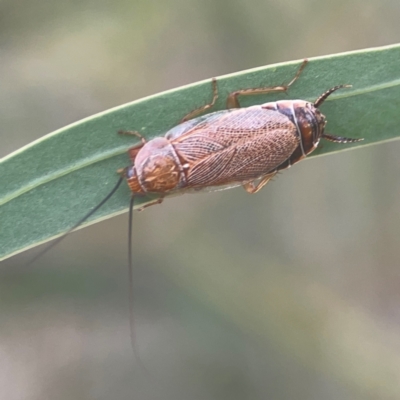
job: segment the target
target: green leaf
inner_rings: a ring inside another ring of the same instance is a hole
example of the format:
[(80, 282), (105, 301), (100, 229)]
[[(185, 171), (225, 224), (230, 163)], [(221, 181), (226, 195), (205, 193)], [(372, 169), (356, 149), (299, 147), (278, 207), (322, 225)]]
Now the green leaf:
[[(116, 136), (118, 129), (138, 130), (148, 139), (161, 135), (174, 126), (188, 112), (210, 101), (212, 96), (211, 81), (207, 80), (156, 95), (109, 110), (56, 131), (0, 160), (0, 260), (56, 237), (73, 225), (105, 196), (115, 184), (118, 178), (116, 170), (130, 164), (126, 150), (138, 141), (134, 138)], [(352, 88), (338, 91), (321, 107), (328, 120), (328, 133), (351, 137), (364, 137), (366, 141), (351, 145), (326, 143), (313, 154), (324, 154), (397, 138), (400, 133), (400, 44), (385, 47), (310, 59), (309, 63), (298, 81), (291, 87), (288, 94), (253, 96), (241, 99), (242, 106), (246, 106), (284, 98), (314, 100), (327, 89), (338, 84), (353, 84)], [(232, 74), (218, 78), (219, 99), (213, 111), (224, 109), (227, 94), (237, 89), (254, 87), (279, 85), (289, 81), (295, 73), (301, 61), (295, 61)], [(111, 200), (98, 211), (88, 223), (92, 223), (126, 211), (129, 203), (130, 193), (127, 186), (123, 185)]]

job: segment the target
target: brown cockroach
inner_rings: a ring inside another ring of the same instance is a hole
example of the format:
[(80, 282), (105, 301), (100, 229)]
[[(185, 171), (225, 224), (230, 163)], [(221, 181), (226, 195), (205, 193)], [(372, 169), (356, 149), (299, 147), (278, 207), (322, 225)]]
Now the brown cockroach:
[[(129, 211), (129, 261), (130, 307), (133, 303), (132, 278), (132, 215), (135, 197), (151, 194), (158, 195), (158, 199), (145, 205), (145, 207), (162, 202), (167, 195), (205, 190), (210, 191), (242, 186), (249, 193), (256, 193), (272, 179), (277, 173), (300, 161), (317, 148), (321, 138), (338, 143), (349, 143), (363, 140), (335, 136), (325, 133), (326, 117), (318, 110), (322, 103), (336, 90), (349, 87), (350, 85), (335, 86), (325, 92), (313, 103), (302, 100), (282, 100), (244, 108), (240, 107), (238, 97), (276, 92), (286, 92), (292, 84), (296, 81), (307, 64), (305, 59), (292, 79), (287, 85), (238, 90), (228, 95), (227, 102), (227, 109), (202, 116), (198, 115), (213, 107), (218, 97), (217, 79), (212, 80), (213, 96), (211, 102), (190, 112), (182, 119), (180, 124), (168, 131), (164, 136), (155, 138), (148, 141), (137, 131), (122, 131), (118, 133), (134, 135), (140, 139), (140, 143), (128, 149), (131, 165), (118, 171), (121, 177), (111, 192), (93, 209), (64, 234), (36, 256), (31, 263), (41, 256), (95, 213), (116, 191), (125, 178), (132, 193)], [(133, 322), (131, 309), (131, 332), (133, 336)]]
[(147, 141), (137, 131), (123, 131), (119, 133), (135, 135), (140, 138), (141, 142), (128, 150), (132, 165), (118, 172), (125, 178), (134, 197), (157, 193), (161, 197), (145, 206), (162, 202), (165, 195), (206, 190), (210, 191), (241, 186), (249, 193), (256, 193), (264, 186), (280, 171), (287, 168), (301, 160), (316, 149), (321, 138), (338, 143), (356, 142), (363, 139), (353, 139), (335, 136), (324, 133), (326, 118), (318, 109), (327, 97), (338, 89), (350, 87), (349, 85), (338, 85), (325, 92), (313, 103), (302, 100), (282, 100), (244, 108), (240, 108), (238, 96), (279, 92), (285, 92), (299, 77), (308, 60), (304, 60), (293, 79), (287, 85), (239, 90), (230, 94), (227, 99), (227, 110), (219, 111), (203, 116), (197, 116), (214, 105), (218, 96), (217, 81), (212, 79), (213, 97), (211, 102), (189, 113), (182, 119), (180, 124), (170, 130), (163, 136)]
[(283, 100), (242, 108), (237, 97), (278, 92), (287, 92), (289, 88), (299, 77), (309, 61), (305, 58), (292, 79), (288, 84), (279, 86), (243, 89), (230, 93), (227, 98), (227, 109), (200, 116), (205, 111), (213, 107), (218, 97), (217, 79), (212, 79), (213, 96), (211, 102), (192, 111), (182, 118), (179, 124), (164, 135), (147, 141), (138, 131), (119, 131), (120, 134), (132, 135), (139, 138), (141, 142), (127, 150), (132, 164), (118, 171), (120, 178), (110, 193), (94, 208), (63, 235), (31, 261), (32, 262), (42, 255), (90, 217), (113, 195), (125, 178), (132, 193), (130, 212), (131, 219), (135, 197), (151, 194), (158, 195), (157, 199), (147, 204), (142, 208), (161, 203), (166, 195), (190, 192), (221, 190), (241, 186), (249, 193), (256, 193), (264, 186), (279, 172), (302, 160), (317, 148), (321, 138), (338, 143), (350, 143), (364, 140), (331, 135), (324, 132), (327, 120), (318, 108), (335, 90), (352, 87), (349, 85), (339, 85), (331, 88), (318, 97), (314, 103), (303, 100)]

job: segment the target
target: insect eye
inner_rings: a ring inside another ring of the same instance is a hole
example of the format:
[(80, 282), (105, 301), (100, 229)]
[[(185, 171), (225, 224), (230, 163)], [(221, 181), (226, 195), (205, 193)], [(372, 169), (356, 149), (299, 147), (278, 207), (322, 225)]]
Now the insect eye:
[(136, 175), (135, 167), (133, 166), (129, 168), (128, 168), (126, 172), (126, 176), (128, 179), (131, 178)]

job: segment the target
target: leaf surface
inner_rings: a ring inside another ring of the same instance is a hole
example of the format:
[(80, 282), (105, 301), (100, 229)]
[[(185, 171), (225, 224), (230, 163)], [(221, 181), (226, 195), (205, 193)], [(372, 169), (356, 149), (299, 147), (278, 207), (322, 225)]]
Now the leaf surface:
[[(116, 132), (121, 129), (140, 131), (147, 140), (163, 134), (178, 123), (186, 113), (210, 101), (212, 96), (211, 80), (207, 80), (135, 101), (90, 117), (49, 134), (0, 160), (0, 260), (51, 239), (63, 233), (105, 197), (119, 179), (115, 171), (130, 164), (126, 150), (137, 142), (136, 138), (116, 136)], [(326, 143), (314, 152), (312, 156), (330, 153), (398, 138), (400, 134), (400, 45), (383, 47), (327, 56), (311, 59), (300, 78), (290, 89), (288, 94), (245, 97), (241, 99), (242, 107), (280, 99), (297, 99), (314, 100), (327, 89), (338, 84), (352, 84), (353, 88), (338, 91), (320, 108), (328, 119), (327, 132), (342, 136), (366, 138), (363, 142), (350, 145)], [(224, 109), (227, 93), (244, 88), (280, 85), (291, 80), (302, 61), (293, 61), (226, 75), (218, 78), (219, 99), (213, 111)], [(122, 185), (113, 198), (100, 209), (88, 223), (99, 221), (126, 211), (129, 203), (130, 193), (126, 185)], [(136, 207), (149, 199), (143, 198)]]

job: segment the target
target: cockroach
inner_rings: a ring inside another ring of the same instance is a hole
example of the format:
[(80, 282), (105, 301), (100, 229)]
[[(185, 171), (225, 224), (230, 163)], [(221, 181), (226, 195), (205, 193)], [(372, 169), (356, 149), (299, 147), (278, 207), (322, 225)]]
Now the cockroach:
[(161, 203), (166, 195), (177, 193), (194, 192), (204, 190), (212, 191), (241, 186), (249, 193), (256, 193), (278, 173), (303, 159), (317, 148), (321, 138), (338, 143), (356, 142), (363, 139), (353, 139), (325, 134), (326, 117), (319, 111), (319, 106), (336, 90), (350, 87), (350, 85), (335, 86), (324, 93), (313, 103), (302, 100), (282, 100), (244, 108), (240, 108), (239, 96), (280, 92), (286, 92), (298, 78), (306, 65), (308, 60), (304, 60), (294, 77), (287, 85), (238, 90), (230, 94), (227, 99), (227, 109), (202, 116), (197, 116), (212, 107), (218, 98), (217, 81), (212, 79), (213, 97), (211, 102), (187, 114), (178, 125), (170, 130), (162, 137), (158, 137), (148, 141), (137, 131), (120, 131), (121, 134), (130, 134), (140, 138), (141, 142), (128, 150), (132, 165), (119, 171), (127, 181), (133, 197), (156, 193), (159, 198), (146, 206)]
[(133, 303), (132, 278), (132, 215), (135, 197), (151, 194), (158, 195), (158, 198), (143, 207), (161, 203), (166, 196), (180, 193), (218, 190), (241, 186), (249, 193), (256, 193), (270, 181), (278, 172), (288, 168), (303, 159), (317, 148), (321, 138), (338, 143), (350, 143), (362, 140), (331, 135), (324, 132), (327, 121), (319, 108), (332, 93), (339, 89), (352, 87), (348, 85), (335, 86), (325, 92), (312, 103), (304, 100), (281, 100), (244, 108), (240, 108), (239, 97), (245, 96), (278, 92), (287, 92), (289, 88), (300, 76), (308, 61), (304, 60), (291, 81), (285, 85), (236, 90), (227, 96), (227, 109), (200, 116), (202, 113), (212, 108), (218, 97), (217, 79), (212, 79), (213, 96), (211, 102), (188, 113), (177, 126), (171, 129), (163, 136), (147, 141), (138, 131), (122, 131), (118, 133), (132, 135), (140, 139), (139, 143), (127, 150), (132, 164), (118, 171), (120, 178), (114, 188), (100, 203), (69, 230), (38, 255), (32, 262), (42, 255), (95, 213), (116, 191), (125, 179), (132, 193), (129, 211), (129, 244), (128, 248), (130, 292), (130, 307)]

